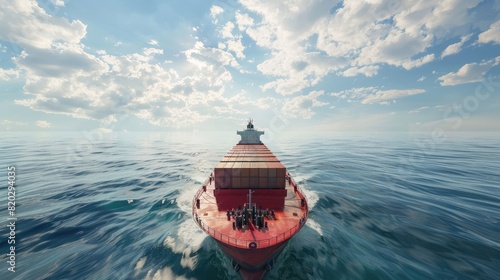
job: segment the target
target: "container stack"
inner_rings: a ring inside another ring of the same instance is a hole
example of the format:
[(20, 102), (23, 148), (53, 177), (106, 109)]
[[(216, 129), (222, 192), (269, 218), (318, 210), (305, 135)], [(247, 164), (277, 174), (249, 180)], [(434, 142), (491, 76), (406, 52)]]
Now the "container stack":
[(283, 189), (285, 188), (285, 180), (286, 168), (264, 144), (257, 145), (253, 144), (238, 144), (232, 148), (224, 158), (217, 165), (214, 170), (215, 184), (216, 189)]

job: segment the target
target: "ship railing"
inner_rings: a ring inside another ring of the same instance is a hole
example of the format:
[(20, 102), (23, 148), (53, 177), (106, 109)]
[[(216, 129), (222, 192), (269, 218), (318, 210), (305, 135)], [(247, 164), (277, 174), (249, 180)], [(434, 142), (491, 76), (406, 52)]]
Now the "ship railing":
[(305, 212), (305, 217), (307, 220), (309, 211), (308, 207), (308, 203), (307, 198), (303, 191), (300, 187), (291, 176), (289, 173), (287, 173), (290, 179), (290, 184), (296, 191), (301, 199), (302, 201), (303, 199), (305, 204), (304, 206), (306, 211)]
[[(290, 179), (290, 184), (298, 194), (301, 200), (303, 199), (305, 203), (304, 205), (305, 209), (304, 214), (299, 223), (288, 230), (270, 238), (255, 240), (241, 240), (224, 234), (205, 224), (196, 213), (196, 201), (201, 196), (204, 191), (203, 187), (197, 191), (193, 199), (192, 208), (193, 219), (197, 222), (201, 229), (214, 238), (224, 243), (243, 248), (249, 248), (250, 243), (254, 242), (257, 244), (257, 248), (264, 248), (279, 244), (289, 239), (303, 227), (308, 217), (308, 206), (307, 199), (303, 191), (291, 177), (289, 173)], [(206, 187), (208, 180), (204, 184)]]
[(255, 240), (243, 240), (226, 235), (212, 228), (205, 224), (202, 220), (198, 220), (198, 223), (201, 229), (214, 238), (226, 244), (232, 245), (236, 247), (245, 248), (250, 248), (250, 244), (253, 242), (257, 244), (256, 248), (264, 248), (279, 244), (289, 239), (296, 233), (300, 230), (305, 223), (299, 224), (284, 232), (270, 238)]

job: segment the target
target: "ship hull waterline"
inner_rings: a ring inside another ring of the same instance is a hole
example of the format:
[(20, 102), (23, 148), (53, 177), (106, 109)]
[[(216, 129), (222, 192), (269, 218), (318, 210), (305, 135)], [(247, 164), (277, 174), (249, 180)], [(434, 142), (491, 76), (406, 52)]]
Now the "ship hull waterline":
[(219, 246), (226, 255), (240, 265), (241, 268), (250, 271), (257, 271), (263, 269), (265, 269), (267, 264), (271, 263), (274, 258), (282, 251), (287, 244), (288, 240), (285, 241), (272, 246), (260, 249), (245, 249), (229, 246), (220, 241), (216, 240)]

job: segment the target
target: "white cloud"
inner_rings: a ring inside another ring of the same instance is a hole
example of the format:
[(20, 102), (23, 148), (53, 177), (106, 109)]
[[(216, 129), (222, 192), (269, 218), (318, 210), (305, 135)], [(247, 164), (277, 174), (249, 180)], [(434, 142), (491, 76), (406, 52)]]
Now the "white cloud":
[[(5, 5), (11, 14), (8, 15), (19, 27), (5, 23), (5, 17), (0, 17), (0, 23), (8, 28), (0, 30), (0, 37), (20, 46), (25, 49), (13, 59), (16, 68), (0, 71), (0, 77), (8, 79), (22, 74), (25, 79), (24, 90), (26, 97), (15, 101), (15, 103), (42, 112), (66, 115), (77, 118), (97, 120), (104, 124), (115, 123), (120, 115), (133, 115), (156, 125), (176, 127), (193, 125), (211, 118), (224, 118), (241, 111), (236, 106), (232, 112), (212, 111), (213, 106), (228, 107), (238, 105), (224, 95), (226, 86), (233, 79), (227, 68), (240, 67), (232, 54), (221, 49), (205, 47), (201, 42), (196, 42), (193, 47), (183, 52), (184, 57), (173, 65), (155, 57), (164, 53), (162, 49), (153, 47), (145, 48), (138, 52), (120, 55), (112, 55), (104, 51), (95, 51), (92, 55), (81, 41), (85, 34), (85, 26), (79, 21), (69, 22), (65, 19), (47, 15), (45, 11), (34, 2), (25, 0), (21, 5)], [(237, 55), (241, 51), (236, 43), (231, 48)], [(24, 23), (16, 18), (24, 18), (29, 23)], [(154, 46), (157, 42), (152, 40), (148, 43)], [(8, 34), (9, 27), (15, 35)]]
[(352, 67), (346, 70), (342, 73), (344, 75), (342, 76), (350, 77), (355, 76), (361, 74), (365, 75), (367, 77), (372, 77), (377, 74), (379, 68), (380, 67), (376, 65), (374, 66), (354, 67)]
[(101, 124), (102, 123), (106, 125), (113, 124), (111, 123), (116, 123), (118, 121), (115, 115), (110, 115), (105, 118), (101, 120)]
[(157, 54), (163, 54), (163, 50), (162, 49), (154, 48), (143, 48), (143, 53), (147, 56), (151, 56)]
[(468, 83), (484, 81), (484, 76), (488, 70), (489, 70), (494, 66), (500, 64), (500, 56), (498, 56), (494, 59), (493, 59), (479, 63), (471, 63), (463, 65), (457, 72), (451, 72), (442, 76), (437, 79), (442, 81), (439, 83), (443, 86), (450, 86)]
[(495, 44), (500, 44), (500, 20), (498, 20), (489, 27), (489, 29), (479, 34), (478, 38), (478, 42), (481, 43), (487, 43), (491, 42)]
[[(253, 24), (248, 26), (240, 25), (237, 18), (238, 29), (245, 31), (250, 38), (255, 41), (256, 45), (271, 51), (267, 60), (258, 65), (258, 70), (272, 79), (261, 87), (265, 90), (272, 89), (281, 94), (293, 93), (315, 85), (326, 76), (334, 72), (340, 75), (349, 76), (359, 75), (374, 76), (384, 64), (403, 68), (408, 70), (416, 68), (435, 60), (436, 54), (430, 52), (435, 43), (461, 35), (471, 29), (477, 15), (471, 11), (481, 0), (471, 0), (421, 1), (417, 3), (410, 1), (378, 0), (362, 1), (315, 1), (303, 0), (271, 2), (263, 0), (241, 0), (242, 5), (257, 16), (251, 17)], [(303, 58), (314, 55), (318, 59), (311, 61)], [(321, 65), (324, 61), (334, 62), (325, 67)], [(321, 71), (312, 70), (322, 67)], [(303, 67), (293, 67), (299, 65)]]
[(0, 68), (0, 79), (7, 81), (11, 79), (12, 78), (18, 78), (20, 74), (18, 69), (6, 69)]
[(49, 122), (41, 120), (39, 120), (35, 122), (35, 125), (42, 128), (50, 128), (51, 126), (51, 124)]
[(253, 104), (259, 108), (262, 109), (267, 109), (275, 107), (278, 103), (278, 99), (271, 97), (266, 97), (264, 98), (260, 98), (254, 103)]
[(15, 43), (26, 49), (29, 48), (49, 48), (57, 42), (63, 41), (69, 44), (77, 44), (86, 34), (86, 27), (81, 21), (77, 20), (69, 21), (64, 18), (50, 16), (40, 7), (36, 1), (30, 0), (20, 0), (13, 2), (4, 0), (0, 1), (2, 9), (2, 16), (0, 16), (0, 40)]
[(237, 11), (235, 16), (237, 25), (239, 30), (242, 31), (254, 25), (254, 20), (247, 14), (241, 14), (240, 11)]
[(417, 81), (417, 82), (421, 82), (425, 80), (426, 78), (426, 76), (421, 76)]
[(212, 5), (210, 9), (210, 14), (212, 18), (212, 20), (216, 25), (218, 22), (218, 15), (224, 12), (223, 8), (219, 6), (215, 5)]
[(243, 105), (244, 108), (248, 108), (250, 106), (254, 106), (262, 110), (266, 109), (273, 108), (278, 104), (279, 104), (279, 100), (275, 98), (271, 97), (267, 97), (255, 99), (250, 99), (243, 94), (244, 92), (235, 95), (228, 100), (230, 104), (234, 104)]
[(415, 114), (421, 112), (421, 111), (429, 108), (428, 106), (423, 106), (416, 109), (412, 110), (411, 110), (407, 113), (410, 114)]
[(150, 45), (155, 46), (159, 46), (159, 44), (157, 40), (152, 39), (147, 43)]
[(416, 67), (419, 67), (432, 61), (435, 59), (435, 55), (433, 54), (429, 54), (417, 59), (413, 59), (415, 60), (408, 59), (402, 60), (401, 66), (406, 69), (409, 70)]
[(330, 93), (330, 95), (334, 97), (352, 102), (356, 102), (361, 100), (365, 98), (369, 95), (374, 93), (378, 91), (379, 90), (375, 87), (362, 87), (358, 88), (354, 88), (346, 90), (343, 90), (338, 92)]
[(433, 36), (424, 33), (420, 31), (410, 33), (406, 31), (394, 29), (384, 38), (375, 40), (374, 43), (367, 46), (362, 49), (358, 58), (358, 62), (363, 65), (378, 63), (385, 63), (396, 66), (401, 66), (408, 70), (415, 67), (418, 67), (433, 60), (435, 55), (431, 54), (427, 55), (419, 59), (411, 59), (412, 57), (425, 51), (430, 45)]
[(272, 58), (271, 58), (258, 65), (257, 69), (264, 74), (271, 76), (276, 76), (281, 77), (263, 85), (261, 89), (266, 90), (273, 89), (277, 92), (283, 95), (289, 95), (300, 91), (304, 88), (315, 85), (326, 75), (332, 71), (342, 68), (346, 62), (346, 58), (328, 57), (323, 55), (318, 52), (312, 52), (299, 56), (286, 52), (276, 53)]
[(234, 29), (235, 25), (230, 21), (228, 21), (224, 26), (222, 30), (221, 29), (221, 34), (223, 38), (233, 38), (232, 30)]
[(392, 100), (403, 97), (423, 93), (426, 91), (423, 89), (409, 89), (397, 90), (393, 89), (391, 90), (382, 90), (378, 91), (373, 94), (369, 95), (360, 102), (363, 104), (371, 104), (385, 101), (390, 100)]
[[(195, 65), (200, 69), (205, 67), (209, 67), (211, 71), (215, 67), (230, 65), (236, 67), (239, 65), (231, 54), (217, 48), (206, 48), (202, 42), (196, 42), (195, 47), (184, 52), (189, 62)], [(230, 75), (228, 71), (226, 74)]]
[(304, 119), (309, 119), (316, 114), (315, 113), (312, 108), (328, 105), (328, 103), (322, 102), (317, 99), (324, 94), (324, 91), (312, 91), (307, 95), (303, 95), (292, 98), (286, 99), (281, 110), (284, 115), (291, 118), (298, 118), (300, 117)]
[(460, 42), (449, 45), (446, 49), (442, 52), (441, 57), (442, 58), (450, 55), (459, 53), (462, 49), (463, 44), (471, 38), (472, 34), (470, 34), (462, 37)]
[(242, 45), (241, 38), (237, 40), (228, 40), (227, 43), (227, 49), (230, 51), (234, 52), (238, 58), (245, 58), (245, 56), (243, 52), (245, 49), (246, 48)]
[(64, 1), (62, 0), (52, 0), (52, 4), (53, 2), (56, 6), (60, 7), (64, 7), (65, 5)]

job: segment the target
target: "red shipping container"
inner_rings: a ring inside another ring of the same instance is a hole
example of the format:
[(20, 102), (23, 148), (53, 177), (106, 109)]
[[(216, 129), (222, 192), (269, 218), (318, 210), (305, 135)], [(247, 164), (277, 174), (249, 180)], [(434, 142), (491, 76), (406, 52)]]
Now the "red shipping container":
[(276, 170), (277, 170), (272, 164), (271, 166), (268, 170), (268, 178), (276, 178), (277, 174)]
[(262, 168), (259, 168), (259, 177), (262, 178), (267, 178), (268, 176), (268, 168), (266, 167)]
[(261, 188), (261, 186), (259, 184), (259, 177), (250, 177), (250, 188)]
[(259, 187), (262, 188), (268, 188), (268, 178), (266, 177), (259, 177)]
[(232, 180), (232, 188), (241, 188), (242, 186), (241, 182), (241, 178), (239, 177), (233, 177)]
[(251, 163), (250, 174), (251, 177), (258, 177), (259, 175), (259, 169), (257, 164), (255, 163)]
[(268, 187), (271, 188), (279, 188), (277, 184), (277, 178), (273, 177), (269, 177), (268, 180)]
[(280, 178), (282, 177), (278, 178), (277, 179), (277, 188), (285, 188), (286, 186), (286, 182), (285, 177)]
[(251, 167), (249, 162), (243, 162), (242, 165), (241, 172), (242, 170), (241, 175), (243, 177), (249, 177), (250, 175), (250, 167)]
[(241, 184), (242, 188), (249, 188), (250, 186), (250, 182), (249, 177), (241, 177)]
[(215, 184), (216, 188), (230, 188), (232, 183), (231, 177), (216, 177), (215, 180)]

